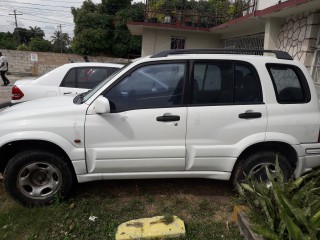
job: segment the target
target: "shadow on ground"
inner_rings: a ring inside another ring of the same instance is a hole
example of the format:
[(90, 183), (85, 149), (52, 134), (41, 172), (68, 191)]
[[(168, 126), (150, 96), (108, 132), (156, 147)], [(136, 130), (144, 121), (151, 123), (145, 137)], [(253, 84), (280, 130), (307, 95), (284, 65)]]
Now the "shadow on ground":
[(206, 179), (146, 179), (142, 180), (117, 180), (99, 181), (77, 184), (71, 196), (73, 199), (85, 195), (91, 195), (96, 198), (103, 197), (121, 197), (125, 198), (134, 196), (136, 197), (143, 196), (147, 194), (155, 196), (160, 195), (158, 196), (168, 195), (168, 196), (180, 194), (187, 195), (193, 195), (193, 197), (208, 199), (215, 198), (228, 198), (233, 196), (232, 186), (229, 182)]

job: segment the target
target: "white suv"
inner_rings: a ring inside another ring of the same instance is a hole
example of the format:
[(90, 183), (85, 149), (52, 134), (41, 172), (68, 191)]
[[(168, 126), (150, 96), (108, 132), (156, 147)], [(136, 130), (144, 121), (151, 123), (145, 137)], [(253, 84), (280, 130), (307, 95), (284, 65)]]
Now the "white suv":
[[(294, 61), (287, 53), (276, 51), (232, 50), (219, 49), (213, 50), (175, 50), (163, 52), (135, 61), (101, 83), (90, 92), (77, 95), (43, 99), (22, 103), (6, 109), (0, 113), (0, 172), (4, 172), (5, 187), (12, 197), (24, 205), (31, 206), (50, 203), (56, 194), (67, 196), (74, 182), (81, 182), (110, 179), (157, 178), (206, 178), (230, 180), (234, 183), (242, 180), (245, 175), (259, 179), (265, 179), (265, 166), (274, 172), (277, 155), (284, 178), (288, 179), (293, 173), (297, 177), (315, 167), (320, 165), (320, 140), (319, 136), (320, 116), (317, 94), (312, 80), (307, 70), (300, 62)], [(277, 57), (254, 55), (272, 51)]]

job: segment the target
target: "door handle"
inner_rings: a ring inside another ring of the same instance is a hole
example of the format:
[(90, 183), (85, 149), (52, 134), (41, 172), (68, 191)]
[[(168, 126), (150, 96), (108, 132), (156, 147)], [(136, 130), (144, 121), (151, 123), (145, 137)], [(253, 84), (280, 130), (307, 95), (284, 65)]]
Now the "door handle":
[(174, 121), (178, 121), (180, 120), (180, 116), (176, 115), (166, 115), (162, 116), (158, 116), (156, 119), (157, 121), (168, 122)]
[(64, 95), (71, 94), (73, 93), (71, 92), (67, 92), (63, 93)]
[(259, 112), (244, 112), (246, 113), (241, 113), (239, 114), (239, 118), (244, 119), (250, 119), (257, 118), (261, 118), (262, 114)]

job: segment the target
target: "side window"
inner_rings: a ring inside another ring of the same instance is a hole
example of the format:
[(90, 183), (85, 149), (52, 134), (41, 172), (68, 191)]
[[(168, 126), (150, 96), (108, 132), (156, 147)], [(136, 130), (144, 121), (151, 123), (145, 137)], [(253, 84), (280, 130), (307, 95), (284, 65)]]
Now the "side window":
[(86, 88), (90, 89), (94, 87), (97, 84), (90, 80), (90, 75), (93, 73), (94, 69), (95, 68), (91, 68), (85, 67), (87, 68), (77, 68), (77, 72), (76, 70), (77, 76), (76, 74), (77, 82), (77, 88)]
[(78, 77), (78, 87), (81, 88), (86, 88), (91, 89), (93, 88), (109, 76), (113, 73), (118, 70), (117, 68), (107, 67), (109, 68), (98, 67), (94, 68), (94, 67), (90, 68), (87, 68), (85, 69), (86, 75), (83, 75), (80, 70)]
[(185, 70), (185, 63), (176, 63), (172, 64), (168, 63), (169, 64), (158, 64), (141, 67), (135, 70), (128, 76), (123, 79), (109, 91), (105, 95), (108, 99), (110, 103), (112, 112), (118, 112), (136, 109), (169, 107), (181, 104), (182, 100), (183, 85)]
[(234, 79), (235, 85), (234, 98), (234, 102), (237, 103), (257, 103), (262, 101), (262, 98), (260, 92), (259, 80), (256, 75), (254, 69), (250, 65), (244, 64), (235, 64)]
[(65, 77), (64, 78), (60, 86), (63, 87), (77, 88), (76, 87), (76, 68), (72, 68), (74, 69), (69, 70)]
[(222, 104), (245, 103), (256, 103), (261, 102), (261, 93), (258, 79), (252, 66), (245, 64), (229, 62), (214, 62), (210, 63), (203, 62), (194, 64), (193, 85), (193, 104)]
[(194, 67), (193, 84), (193, 103), (198, 104), (205, 104), (225, 102), (232, 102), (233, 90), (233, 74), (232, 76), (233, 64), (231, 63), (204, 63), (195, 63)]
[(276, 64), (267, 64), (267, 67), (272, 79), (276, 94), (277, 100), (280, 103), (304, 103), (310, 101), (310, 91), (307, 82), (303, 73), (298, 67), (290, 65)]
[(105, 79), (118, 69), (116, 68), (91, 67), (85, 67), (83, 68), (74, 68), (69, 71), (66, 75), (62, 83), (61, 82), (61, 87), (80, 88), (92, 89), (93, 88), (99, 83)]

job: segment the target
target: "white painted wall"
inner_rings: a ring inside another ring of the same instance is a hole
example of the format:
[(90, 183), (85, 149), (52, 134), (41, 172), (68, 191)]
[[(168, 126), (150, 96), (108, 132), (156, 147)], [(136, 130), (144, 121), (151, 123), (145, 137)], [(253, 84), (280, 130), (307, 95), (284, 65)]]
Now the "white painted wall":
[(163, 29), (151, 29), (145, 28), (143, 32), (142, 50), (141, 52), (142, 56), (151, 55), (158, 52), (170, 49), (171, 45), (171, 37), (181, 37), (186, 38), (186, 44), (185, 49), (195, 48), (220, 48), (221, 46), (220, 37), (211, 33), (195, 32), (188, 32), (176, 30), (176, 31), (169, 30)]
[[(279, 0), (257, 0), (257, 10), (261, 10), (272, 6), (278, 4)], [(281, 2), (284, 2), (288, 0), (286, 0), (281, 0)]]
[(264, 49), (275, 50), (278, 48), (278, 37), (281, 30), (281, 27), (283, 23), (283, 20), (281, 19), (274, 18), (270, 18), (266, 20), (265, 31), (264, 45)]

